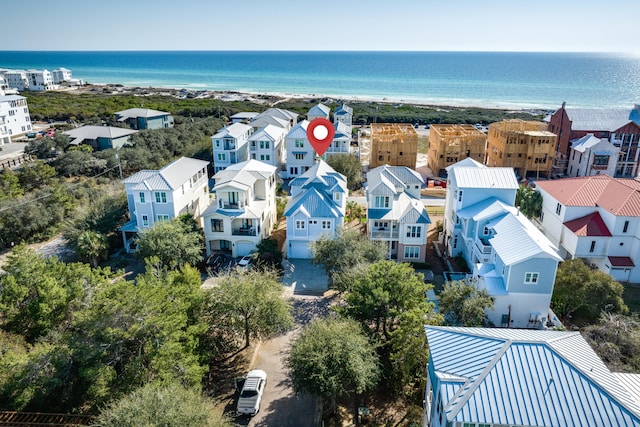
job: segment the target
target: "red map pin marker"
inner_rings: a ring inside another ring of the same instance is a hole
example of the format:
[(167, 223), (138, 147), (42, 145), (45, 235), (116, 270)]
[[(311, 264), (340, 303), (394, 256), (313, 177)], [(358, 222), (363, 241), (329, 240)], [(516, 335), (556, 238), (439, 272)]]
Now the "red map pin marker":
[(315, 151), (321, 157), (329, 147), (335, 134), (335, 130), (332, 123), (328, 120), (324, 118), (316, 118), (310, 122), (307, 128), (307, 137)]

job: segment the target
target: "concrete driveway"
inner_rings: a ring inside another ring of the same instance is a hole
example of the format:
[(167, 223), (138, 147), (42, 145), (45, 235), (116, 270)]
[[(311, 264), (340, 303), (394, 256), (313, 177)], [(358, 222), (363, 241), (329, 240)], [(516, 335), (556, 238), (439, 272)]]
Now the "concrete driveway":
[(313, 264), (311, 260), (303, 259), (289, 259), (283, 261), (283, 265), (285, 272), (283, 279), (283, 284), (289, 288), (287, 293), (301, 295), (323, 295), (328, 289), (328, 277), (321, 267)]

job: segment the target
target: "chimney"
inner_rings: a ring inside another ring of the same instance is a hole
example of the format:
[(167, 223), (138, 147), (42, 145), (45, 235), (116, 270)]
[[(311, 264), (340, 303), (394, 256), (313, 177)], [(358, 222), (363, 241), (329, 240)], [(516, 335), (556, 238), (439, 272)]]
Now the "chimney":
[(565, 109), (566, 105), (566, 102), (564, 101), (563, 100), (562, 107), (560, 108)]

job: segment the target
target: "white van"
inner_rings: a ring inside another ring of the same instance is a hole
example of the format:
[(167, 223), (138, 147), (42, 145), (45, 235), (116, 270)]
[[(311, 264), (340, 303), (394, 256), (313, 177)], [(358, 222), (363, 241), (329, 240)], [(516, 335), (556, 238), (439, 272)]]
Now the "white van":
[(237, 405), (237, 412), (240, 414), (247, 414), (252, 416), (258, 413), (261, 401), (267, 381), (267, 376), (265, 372), (261, 370), (253, 370), (248, 373), (241, 391), (240, 394)]

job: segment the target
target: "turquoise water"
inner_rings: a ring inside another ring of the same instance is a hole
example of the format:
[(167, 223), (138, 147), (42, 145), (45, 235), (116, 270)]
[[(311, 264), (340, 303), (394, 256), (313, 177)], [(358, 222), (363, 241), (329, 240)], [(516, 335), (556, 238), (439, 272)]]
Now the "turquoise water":
[(469, 52), (276, 52), (218, 51), (70, 52), (0, 51), (0, 68), (70, 68), (74, 77), (93, 83), (118, 83), (130, 86), (143, 86), (308, 95), (326, 95), (349, 98), (401, 100), (407, 102), (421, 102), (445, 105), (556, 109), (565, 100), (570, 107), (629, 107), (640, 102), (640, 58), (596, 53), (491, 53)]

